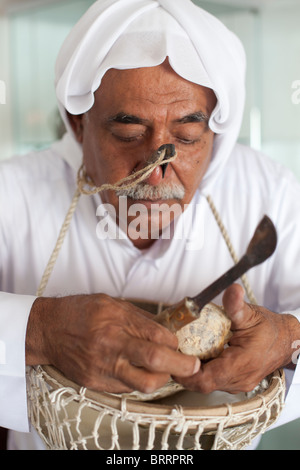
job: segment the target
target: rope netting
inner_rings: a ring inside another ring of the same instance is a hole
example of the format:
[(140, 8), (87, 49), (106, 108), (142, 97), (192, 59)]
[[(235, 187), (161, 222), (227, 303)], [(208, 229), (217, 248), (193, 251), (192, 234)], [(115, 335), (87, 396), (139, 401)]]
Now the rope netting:
[(28, 369), (28, 398), (31, 422), (49, 450), (199, 450), (203, 449), (220, 450), (240, 450), (250, 445), (253, 439), (267, 430), (276, 420), (280, 414), (283, 406), (285, 390), (284, 372), (278, 371), (263, 381), (251, 395), (245, 395), (245, 401), (207, 407), (185, 407), (180, 405), (168, 406), (155, 401), (151, 402), (141, 402), (122, 396), (92, 392), (65, 380), (58, 372), (51, 368), (38, 367)]

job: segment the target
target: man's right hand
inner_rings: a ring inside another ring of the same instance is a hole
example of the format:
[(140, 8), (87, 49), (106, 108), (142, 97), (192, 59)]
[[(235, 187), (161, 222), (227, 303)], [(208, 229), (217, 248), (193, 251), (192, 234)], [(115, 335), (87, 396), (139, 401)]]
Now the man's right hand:
[(177, 351), (177, 338), (165, 328), (153, 321), (154, 316), (125, 301), (115, 299), (103, 294), (79, 295), (58, 298), (38, 298), (33, 305), (28, 322), (26, 341), (26, 365), (50, 364), (59, 369), (66, 377), (82, 386), (95, 390), (116, 393), (123, 393), (136, 390), (146, 393), (150, 393), (164, 385), (172, 375), (188, 377), (199, 371), (200, 363), (197, 358), (184, 355)]

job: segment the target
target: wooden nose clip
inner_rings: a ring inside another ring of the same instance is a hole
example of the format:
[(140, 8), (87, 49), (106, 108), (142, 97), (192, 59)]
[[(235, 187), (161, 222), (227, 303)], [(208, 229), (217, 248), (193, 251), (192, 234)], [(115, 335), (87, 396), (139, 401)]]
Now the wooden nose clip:
[[(164, 160), (166, 160), (173, 157), (174, 156), (176, 151), (175, 149), (175, 145), (173, 144), (165, 144), (158, 148), (157, 154), (160, 155), (165, 149), (165, 153)], [(169, 164), (170, 163), (163, 163), (161, 164), (162, 172), (162, 178), (164, 178), (166, 173), (167, 168)]]

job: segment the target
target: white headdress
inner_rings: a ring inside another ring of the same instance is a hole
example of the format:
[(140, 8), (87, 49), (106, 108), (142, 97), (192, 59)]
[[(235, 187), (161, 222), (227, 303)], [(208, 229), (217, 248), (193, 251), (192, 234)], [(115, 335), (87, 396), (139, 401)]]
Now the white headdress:
[(87, 112), (94, 104), (94, 93), (100, 85), (103, 76), (109, 68), (122, 69), (157, 66), (168, 57), (170, 64), (176, 73), (190, 81), (213, 89), (218, 100), (209, 122), (210, 127), (216, 134), (212, 161), (201, 185), (204, 188), (216, 172), (221, 170), (231, 152), (239, 133), (243, 115), (245, 95), (245, 54), (239, 39), (216, 18), (196, 5), (190, 0), (97, 0), (72, 30), (62, 47), (56, 63), (56, 91), (61, 113), (69, 132), (70, 128), (65, 110), (73, 114), (81, 114)]

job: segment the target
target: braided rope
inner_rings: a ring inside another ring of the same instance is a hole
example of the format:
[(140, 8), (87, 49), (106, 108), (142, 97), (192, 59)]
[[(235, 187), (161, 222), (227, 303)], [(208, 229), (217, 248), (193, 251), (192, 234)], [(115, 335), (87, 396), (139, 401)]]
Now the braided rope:
[[(239, 259), (234, 249), (227, 231), (215, 206), (213, 202), (211, 197), (208, 195), (206, 199), (212, 212), (219, 227), (226, 244), (233, 260), (237, 265)], [(248, 281), (247, 276), (244, 274), (241, 278), (241, 280), (245, 289), (247, 296), (249, 300), (252, 304), (257, 305), (257, 301)]]
[[(164, 149), (155, 161), (150, 163), (142, 169), (128, 176), (113, 184), (104, 184), (99, 187), (93, 185), (93, 181), (88, 177), (83, 163), (79, 169), (77, 176), (77, 187), (64, 221), (54, 248), (43, 274), (40, 284), (36, 293), (37, 297), (42, 296), (45, 290), (66, 236), (81, 195), (94, 195), (106, 190), (111, 190), (130, 189), (146, 179), (154, 170), (158, 166), (172, 162), (177, 158), (177, 154), (165, 160), (166, 149)], [(238, 259), (231, 242), (228, 233), (210, 196), (208, 194), (207, 199), (208, 203), (219, 227), (234, 262), (237, 263)], [(249, 300), (253, 304), (258, 304), (245, 274), (241, 278)], [(87, 189), (88, 185), (92, 189)]]
[(278, 370), (264, 383), (260, 384), (252, 398), (245, 401), (220, 405), (204, 407), (197, 402), (197, 406), (187, 407), (176, 404), (170, 405), (158, 404), (149, 402), (144, 405), (122, 397), (115, 402), (113, 395), (92, 393), (65, 380), (60, 373), (53, 373), (52, 368), (43, 368), (39, 366), (35, 368), (29, 368), (27, 373), (28, 385), (28, 400), (30, 421), (48, 448), (54, 450), (113, 450), (128, 449), (185, 450), (200, 449), (223, 450), (240, 450), (248, 446), (254, 438), (263, 433), (278, 419), (284, 405), (285, 389), (284, 373)]
[[(177, 153), (172, 157), (165, 159), (164, 158), (166, 154), (166, 150), (163, 150), (155, 161), (150, 163), (145, 167), (140, 170), (135, 172), (128, 176), (113, 184), (104, 184), (99, 187), (94, 186), (92, 180), (88, 177), (83, 163), (78, 172), (77, 185), (81, 193), (87, 195), (92, 195), (96, 194), (105, 190), (112, 190), (117, 191), (121, 189), (123, 190), (130, 189), (134, 187), (138, 184), (146, 179), (153, 171), (157, 167), (163, 164), (164, 165), (174, 161), (177, 157)], [(92, 189), (86, 189), (86, 185), (92, 187)]]
[(79, 190), (77, 189), (73, 197), (70, 207), (68, 211), (61, 229), (54, 249), (44, 272), (38, 289), (36, 295), (38, 297), (42, 296), (47, 285), (57, 259), (70, 225), (73, 216), (78, 204), (80, 196)]
[[(104, 184), (98, 187), (93, 185), (92, 180), (88, 177), (83, 163), (78, 171), (77, 178), (77, 187), (61, 229), (55, 246), (44, 272), (36, 294), (38, 297), (42, 296), (48, 283), (50, 277), (69, 228), (71, 222), (79, 201), (81, 195), (94, 195), (105, 190), (112, 190), (129, 189), (135, 186), (139, 183), (143, 181), (153, 172), (155, 168), (163, 164), (167, 164), (174, 161), (177, 157), (177, 153), (165, 160), (166, 149), (158, 153), (159, 154), (155, 161), (151, 162), (145, 167), (113, 184)], [(87, 186), (93, 187), (88, 191)]]

